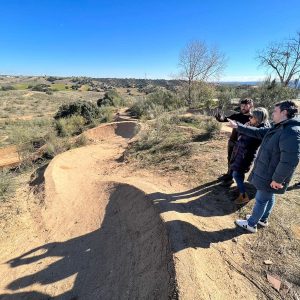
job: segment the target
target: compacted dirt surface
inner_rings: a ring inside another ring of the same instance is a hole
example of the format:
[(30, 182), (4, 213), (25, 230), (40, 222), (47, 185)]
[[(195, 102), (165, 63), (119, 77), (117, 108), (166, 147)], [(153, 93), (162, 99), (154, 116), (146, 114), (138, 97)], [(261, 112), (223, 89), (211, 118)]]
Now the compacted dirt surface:
[(190, 187), (175, 177), (165, 177), (147, 170), (136, 170), (124, 161), (122, 155), (128, 144), (138, 130), (139, 125), (133, 121), (123, 121), (100, 126), (84, 133), (93, 141), (92, 145), (70, 150), (55, 157), (48, 166), (38, 170), (29, 187), (20, 187), (16, 197), (9, 210), (16, 211), (13, 217), (7, 220), (1, 229), (0, 244), (0, 299), (270, 299), (277, 299), (276, 292), (248, 276), (243, 265), (249, 258), (243, 250), (243, 244), (248, 242), (249, 236), (235, 227), (233, 212), (219, 201), (218, 197), (211, 201), (201, 201), (201, 197), (212, 191), (216, 183), (212, 183), (195, 188)]

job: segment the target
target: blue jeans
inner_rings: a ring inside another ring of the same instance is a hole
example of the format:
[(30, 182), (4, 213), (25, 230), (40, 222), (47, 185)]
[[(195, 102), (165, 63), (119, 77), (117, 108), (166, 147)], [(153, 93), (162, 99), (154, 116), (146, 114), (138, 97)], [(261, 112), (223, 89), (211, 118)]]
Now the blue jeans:
[(235, 180), (238, 187), (240, 193), (244, 194), (246, 192), (244, 184), (245, 174), (241, 172), (233, 171), (232, 175), (234, 179)]
[(270, 214), (275, 203), (275, 194), (261, 190), (257, 190), (255, 198), (256, 200), (252, 213), (251, 217), (248, 220), (248, 224), (252, 227), (256, 226), (259, 220), (260, 221), (266, 221), (268, 218)]

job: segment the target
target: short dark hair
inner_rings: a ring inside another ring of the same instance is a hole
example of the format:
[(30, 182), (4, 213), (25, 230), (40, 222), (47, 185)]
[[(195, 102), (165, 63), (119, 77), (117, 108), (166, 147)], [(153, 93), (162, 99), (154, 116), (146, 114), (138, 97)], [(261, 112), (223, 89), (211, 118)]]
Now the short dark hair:
[(250, 98), (246, 98), (241, 100), (240, 99), (240, 104), (248, 104), (253, 105), (253, 100)]
[(293, 118), (297, 113), (298, 115), (298, 107), (296, 103), (290, 100), (285, 100), (287, 101), (282, 101), (275, 104), (275, 107), (279, 107), (280, 109), (280, 111), (286, 110), (287, 112), (287, 118)]

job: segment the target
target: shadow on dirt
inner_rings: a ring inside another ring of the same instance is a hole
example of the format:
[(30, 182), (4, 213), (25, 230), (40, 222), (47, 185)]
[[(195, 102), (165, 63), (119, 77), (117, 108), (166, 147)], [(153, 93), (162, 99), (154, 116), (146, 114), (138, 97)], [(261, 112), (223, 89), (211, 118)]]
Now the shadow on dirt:
[[(220, 181), (216, 180), (197, 187), (193, 189), (178, 193), (168, 194), (159, 193), (159, 192), (148, 195), (148, 198), (156, 204), (159, 204), (159, 212), (174, 211), (184, 213), (191, 213), (197, 216), (208, 217), (228, 215), (238, 210), (243, 206), (239, 205), (235, 205), (233, 201), (238, 194), (235, 190), (235, 188), (226, 188), (220, 185)], [(246, 188), (249, 193), (249, 198), (253, 200), (254, 194), (247, 184)]]
[[(40, 246), (9, 261), (11, 268), (29, 265), (34, 265), (38, 270), (41, 263), (46, 267), (34, 273), (30, 272), (22, 272), (23, 277), (19, 277), (10, 283), (6, 288), (16, 292), (20, 289), (27, 288), (35, 284), (48, 285), (47, 290), (58, 291), (62, 283), (59, 281), (75, 275), (76, 279), (70, 290), (54, 297), (34, 291), (2, 295), (0, 299), (64, 299), (68, 300), (73, 299), (177, 299), (173, 260), (166, 230), (154, 207), (146, 198), (143, 192), (129, 185), (121, 184), (113, 187), (105, 212), (105, 216), (100, 228), (90, 233), (61, 242), (53, 242)], [(49, 264), (49, 258), (56, 259)]]
[[(233, 189), (225, 188), (220, 186), (220, 182), (217, 180), (205, 184), (193, 189), (183, 192), (170, 194), (156, 193), (148, 195), (148, 198), (156, 204), (156, 208), (162, 213), (170, 211), (174, 211), (180, 213), (191, 213), (196, 216), (207, 217), (224, 216), (232, 213), (240, 209), (243, 206), (236, 206), (230, 198), (234, 199), (233, 193), (234, 195)], [(209, 248), (211, 244), (230, 240), (242, 234), (246, 234), (244, 230), (239, 228), (222, 229), (217, 231), (204, 231), (187, 222), (179, 220), (166, 222), (166, 225), (171, 243), (172, 251), (176, 252), (190, 247), (195, 248), (199, 247), (204, 248)], [(253, 195), (253, 186), (250, 193)], [(247, 190), (250, 190), (248, 186)]]

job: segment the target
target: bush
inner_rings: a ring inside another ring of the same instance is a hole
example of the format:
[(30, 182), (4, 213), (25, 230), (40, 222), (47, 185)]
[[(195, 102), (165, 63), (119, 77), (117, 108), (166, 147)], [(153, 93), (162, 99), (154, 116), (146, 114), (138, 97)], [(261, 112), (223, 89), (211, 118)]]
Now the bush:
[(5, 170), (0, 170), (0, 202), (5, 200), (14, 193), (15, 189), (15, 184), (14, 179), (12, 175), (9, 171)]
[[(215, 102), (213, 100), (216, 96), (216, 91), (214, 85), (203, 82), (194, 82), (191, 89), (191, 103), (190, 107), (192, 108), (203, 109), (209, 109), (215, 106)], [(180, 93), (182, 98), (186, 100), (186, 104), (188, 101), (188, 85), (185, 85), (181, 88)]]
[(134, 116), (141, 118), (142, 116), (148, 119), (152, 119), (158, 116), (167, 111), (178, 109), (184, 106), (184, 102), (174, 93), (171, 92), (164, 89), (160, 89), (160, 90), (152, 94), (150, 94), (145, 98), (135, 102), (130, 108), (130, 113)]
[(54, 133), (50, 133), (45, 137), (46, 143), (44, 155), (46, 158), (50, 158), (50, 159), (54, 157), (60, 153), (64, 152), (70, 149), (71, 149), (72, 146), (68, 138), (61, 138), (57, 137)]
[(57, 119), (70, 117), (76, 115), (83, 117), (85, 119), (85, 123), (88, 124), (92, 123), (94, 119), (98, 118), (100, 114), (98, 107), (94, 104), (90, 102), (78, 100), (80, 101), (78, 101), (60, 106), (58, 111), (55, 115), (54, 117), (57, 121)]
[(233, 88), (226, 87), (222, 87), (218, 93), (218, 107), (221, 111), (225, 111), (229, 109), (231, 106), (231, 99), (235, 97), (235, 93)]
[(114, 107), (108, 106), (103, 106), (105, 107), (100, 107), (99, 112), (99, 121), (100, 123), (111, 122), (113, 121), (113, 117)]
[(87, 139), (86, 135), (82, 134), (80, 135), (76, 138), (76, 140), (74, 144), (75, 147), (79, 147), (84, 146), (88, 144), (88, 137)]
[(50, 89), (49, 85), (45, 84), (38, 84), (36, 85), (31, 88), (33, 92), (34, 91), (47, 92), (51, 91), (50, 90)]
[(177, 131), (176, 125), (179, 121), (178, 117), (173, 115), (163, 114), (150, 124), (148, 122), (148, 128), (140, 134), (139, 139), (133, 143), (127, 153), (137, 158), (142, 164), (155, 164), (168, 161), (175, 162), (179, 157), (191, 155), (191, 147), (188, 142), (189, 138), (186, 134)]
[(51, 129), (52, 124), (47, 120), (39, 119), (40, 120), (25, 121), (23, 120), (15, 121), (11, 123), (8, 122), (9, 126), (11, 126), (10, 131), (9, 139), (12, 144), (16, 145), (18, 154), (23, 166), (31, 165), (32, 163), (33, 154), (35, 150), (44, 144), (43, 138), (47, 131)]
[(123, 106), (125, 102), (124, 101), (124, 100), (120, 95), (115, 89), (113, 89), (108, 91), (103, 95), (105, 96), (97, 101), (97, 105), (100, 107), (105, 106), (112, 106), (116, 107)]
[(270, 80), (272, 79), (268, 78), (262, 83), (262, 85), (257, 88), (253, 95), (254, 101), (256, 106), (261, 106), (267, 108), (270, 112), (273, 108), (275, 104), (280, 101), (291, 99), (293, 99), (297, 97), (298, 91), (295, 89), (289, 87), (285, 87), (281, 86), (281, 84), (276, 82), (275, 80)]
[(46, 80), (52, 83), (57, 80), (59, 80), (59, 78), (57, 77), (51, 76), (46, 79)]
[(7, 86), (2, 86), (1, 89), (3, 91), (15, 90), (15, 87), (11, 85), (5, 85)]
[(58, 136), (64, 137), (76, 135), (80, 134), (84, 129), (85, 121), (85, 120), (82, 116), (76, 115), (74, 115), (67, 118), (62, 118), (57, 120), (56, 119), (55, 126)]
[(220, 133), (222, 125), (220, 123), (213, 119), (210, 119), (205, 122), (204, 123), (204, 129), (209, 139)]
[(221, 127), (222, 127), (221, 123), (220, 123), (213, 119), (209, 118), (207, 119), (202, 121), (202, 123), (200, 127), (204, 130), (204, 132), (195, 136), (194, 137), (194, 141), (197, 142), (211, 139), (221, 132)]

